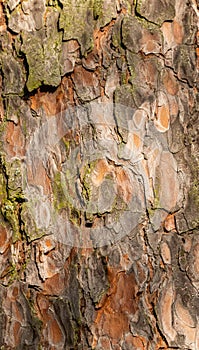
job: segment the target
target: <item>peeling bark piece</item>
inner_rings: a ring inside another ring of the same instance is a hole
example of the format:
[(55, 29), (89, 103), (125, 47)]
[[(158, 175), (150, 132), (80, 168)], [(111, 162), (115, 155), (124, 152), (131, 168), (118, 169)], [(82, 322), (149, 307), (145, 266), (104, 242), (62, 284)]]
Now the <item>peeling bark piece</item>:
[(92, 71), (94, 71), (99, 64), (99, 56), (97, 50), (93, 49), (95, 50), (90, 53), (89, 52), (86, 58), (84, 56), (82, 59), (82, 66), (86, 69)]
[(147, 20), (156, 24), (160, 25), (165, 21), (172, 20), (175, 16), (175, 1), (173, 0), (166, 0), (168, 1), (162, 0), (150, 0), (152, 1), (144, 0), (138, 0), (137, 3), (136, 7), (136, 11), (143, 17)]
[(40, 323), (37, 317), (34, 316), (31, 310), (30, 305), (26, 299), (27, 291), (27, 286), (24, 285), (17, 282), (14, 282), (11, 288), (7, 292), (5, 289), (1, 289), (1, 295), (3, 295), (3, 302), (2, 304), (3, 314), (5, 313), (9, 318), (9, 322), (4, 329), (9, 335), (4, 337), (4, 345), (8, 348), (24, 347), (34, 348), (39, 346), (39, 333)]
[(182, 303), (181, 297), (178, 295), (174, 304), (174, 307), (175, 313), (179, 320), (187, 326), (191, 328), (195, 328), (195, 323), (192, 317), (187, 308), (186, 309)]
[(2, 61), (3, 79), (3, 93), (6, 94), (17, 94), (22, 95), (25, 84), (26, 76), (25, 78), (25, 73), (23, 70), (23, 66), (11, 55), (2, 55), (1, 57)]
[(59, 23), (59, 27), (63, 29), (64, 31), (63, 39), (66, 40), (74, 39), (78, 40), (79, 44), (80, 44), (81, 48), (82, 55), (86, 55), (87, 52), (90, 51), (93, 45), (93, 24), (94, 26), (93, 17), (93, 11), (92, 2), (89, 0), (85, 0), (83, 4), (81, 0), (74, 1), (70, 0), (60, 0), (63, 5), (63, 9), (60, 16)]
[(161, 321), (164, 334), (170, 346), (175, 345), (174, 341), (175, 341), (177, 334), (176, 330), (173, 328), (173, 324), (172, 307), (174, 300), (174, 294), (173, 289), (171, 284), (168, 285), (163, 287), (163, 291), (160, 303), (160, 309), (158, 310), (158, 314)]
[(173, 63), (175, 72), (176, 72), (179, 79), (188, 81), (189, 85), (193, 86), (196, 81), (197, 77), (196, 63), (196, 59), (195, 48), (192, 46), (184, 45), (180, 45), (174, 50)]
[(19, 33), (24, 30), (29, 32), (34, 31), (35, 27), (35, 23), (32, 14), (27, 15), (23, 13), (23, 12), (20, 5), (12, 12), (10, 19), (9, 17), (8, 26), (8, 28), (12, 30), (15, 33)]
[(101, 28), (110, 23), (113, 18), (116, 18), (117, 14), (116, 8), (117, 4), (117, 0), (94, 0), (94, 18), (97, 19), (98, 24)]
[(31, 91), (39, 87), (42, 83), (44, 79), (46, 72), (43, 70), (45, 69), (44, 64), (44, 54), (42, 45), (45, 35), (44, 31), (42, 30), (43, 31), (29, 33), (25, 33), (22, 35), (23, 41), (22, 50), (25, 54), (28, 62), (29, 70), (27, 85), (28, 90)]
[(177, 296), (177, 300), (174, 304), (174, 327), (178, 333), (178, 334), (183, 335), (185, 340), (184, 342), (186, 346), (190, 349), (195, 350), (195, 346), (196, 332), (195, 323), (190, 314), (187, 308), (186, 309), (182, 303), (180, 296)]
[(159, 60), (155, 57), (149, 55), (143, 58), (141, 54), (135, 54), (127, 50), (127, 60), (129, 67), (130, 75), (129, 81), (132, 85), (132, 90), (133, 98), (137, 107), (140, 107), (144, 102), (149, 101), (152, 103), (154, 100), (155, 91), (157, 91), (157, 87), (159, 74), (161, 67)]
[(169, 214), (166, 218), (164, 224), (164, 226), (167, 232), (174, 231), (176, 228), (175, 222), (175, 218), (173, 214)]
[(155, 231), (160, 227), (160, 225), (165, 219), (169, 212), (175, 209), (178, 200), (179, 186), (177, 174), (177, 165), (174, 158), (171, 153), (165, 151), (161, 152), (160, 162), (156, 169), (155, 181), (154, 183), (155, 201), (154, 205), (156, 210), (151, 217), (151, 222), (153, 226)]
[[(133, 90), (130, 85), (131, 84), (127, 85), (127, 84), (116, 88), (114, 95), (115, 103), (115, 116), (118, 129), (119, 133), (121, 136), (124, 142), (127, 143), (128, 139), (128, 121), (132, 119), (135, 108), (135, 106), (133, 96)], [(124, 108), (125, 105), (125, 110)]]
[(122, 42), (127, 48), (129, 50), (135, 53), (141, 51), (146, 54), (153, 53), (160, 53), (162, 46), (162, 39), (161, 32), (157, 30), (155, 26), (151, 24), (145, 25), (135, 17), (129, 16), (125, 17), (122, 23)]
[(199, 188), (198, 179), (193, 179), (193, 183), (192, 181), (191, 187), (188, 194), (188, 200), (185, 208), (184, 215), (188, 226), (190, 230), (193, 229), (197, 228), (199, 225), (199, 216), (198, 212), (199, 202)]
[(21, 0), (8, 0), (7, 3), (11, 11), (13, 11), (14, 8), (19, 4)]
[(170, 49), (175, 47), (180, 44), (182, 44), (184, 35), (184, 29), (181, 23), (174, 19), (174, 21), (172, 22), (164, 22), (162, 26), (161, 25), (161, 30), (163, 34), (164, 40), (164, 45), (163, 45), (165, 54), (169, 49)]
[(169, 246), (166, 242), (163, 242), (161, 245), (161, 255), (165, 264), (171, 264), (171, 254)]
[(113, 95), (115, 90), (119, 83), (119, 76), (118, 71), (115, 63), (109, 68), (108, 75), (105, 86), (105, 93), (109, 98), (113, 98)]
[[(1, 236), (0, 245), (0, 254), (4, 254), (6, 250), (7, 249), (8, 249), (11, 238), (11, 233), (6, 224), (4, 225), (2, 217), (0, 213), (0, 238)], [(2, 267), (4, 267), (3, 265)], [(2, 258), (1, 259), (2, 261)]]
[(37, 88), (43, 84), (47, 85), (58, 86), (61, 81), (60, 67), (59, 62), (59, 57), (61, 46), (61, 33), (56, 32), (51, 33), (46, 37), (45, 31), (43, 29), (37, 32), (25, 33), (25, 31), (22, 35), (23, 40), (22, 49), (26, 56), (29, 68), (29, 73), (28, 77), (27, 86), (28, 90), (31, 91)]
[(43, 25), (43, 17), (45, 10), (45, 1), (43, 0), (27, 0), (20, 5), (12, 12), (10, 17), (9, 19), (8, 26), (13, 32), (18, 33), (24, 30), (27, 31), (40, 30)]
[(169, 107), (168, 100), (165, 94), (161, 93), (159, 93), (157, 99), (156, 115), (155, 119), (154, 124), (159, 132), (165, 132), (169, 130), (170, 126), (170, 111)]
[(177, 231), (181, 234), (188, 231), (189, 230), (186, 219), (185, 218), (184, 213), (180, 212), (176, 214), (175, 217), (177, 229)]
[(60, 66), (61, 74), (62, 76), (73, 71), (75, 66), (75, 62), (78, 55), (78, 51), (79, 47), (78, 43), (74, 40), (69, 40), (71, 41), (63, 42), (62, 43), (60, 61)]
[(45, 10), (45, 0), (25, 0), (27, 1), (22, 1), (22, 4), (21, 4), (23, 12), (26, 14), (31, 14), (35, 23), (35, 29), (38, 30), (43, 26), (43, 17)]
[(198, 31), (198, 12), (194, 10), (194, 7), (198, 5), (193, 6), (195, 1), (194, 0), (191, 7), (189, 3), (185, 4), (187, 5), (184, 10), (182, 14), (182, 25), (184, 29), (184, 33), (183, 44), (190, 45), (192, 45), (195, 39), (197, 31)]
[(194, 284), (198, 287), (199, 285), (199, 246), (198, 242), (199, 236), (198, 234), (196, 234), (193, 241), (191, 249), (191, 251), (189, 252), (187, 264), (187, 271), (189, 276), (193, 283)]
[(162, 73), (162, 80), (165, 87), (167, 91), (170, 95), (174, 96), (178, 93), (179, 89), (179, 87), (176, 79), (172, 71), (173, 70), (168, 69), (164, 69)]
[(72, 77), (74, 82), (76, 91), (79, 98), (84, 102), (93, 100), (100, 96), (100, 87), (99, 82), (96, 75), (93, 73), (85, 70), (84, 68), (80, 67), (76, 67), (74, 71), (73, 77)]

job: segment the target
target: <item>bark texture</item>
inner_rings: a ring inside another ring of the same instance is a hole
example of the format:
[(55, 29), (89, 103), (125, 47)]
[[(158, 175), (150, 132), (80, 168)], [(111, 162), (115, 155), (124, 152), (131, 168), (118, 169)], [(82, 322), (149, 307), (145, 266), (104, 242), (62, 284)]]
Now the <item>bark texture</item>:
[(198, 7), (196, 0), (11, 0), (0, 2), (0, 262), (0, 346), (2, 350), (23, 349), (112, 350), (199, 349), (199, 201), (198, 192), (199, 123), (198, 118), (199, 106), (198, 83), (199, 55)]

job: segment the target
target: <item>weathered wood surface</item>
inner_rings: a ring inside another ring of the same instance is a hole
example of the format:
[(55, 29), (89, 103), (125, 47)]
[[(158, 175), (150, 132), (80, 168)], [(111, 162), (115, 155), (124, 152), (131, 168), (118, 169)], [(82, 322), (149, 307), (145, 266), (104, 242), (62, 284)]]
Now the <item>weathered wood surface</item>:
[(198, 87), (199, 52), (198, 8), (197, 1), (171, 0), (47, 0), (5, 0), (0, 3), (0, 191), (0, 349), (81, 349), (112, 350), (199, 349), (199, 230), (198, 163), (199, 151), (198, 132), (199, 128), (198, 113), (199, 108)]

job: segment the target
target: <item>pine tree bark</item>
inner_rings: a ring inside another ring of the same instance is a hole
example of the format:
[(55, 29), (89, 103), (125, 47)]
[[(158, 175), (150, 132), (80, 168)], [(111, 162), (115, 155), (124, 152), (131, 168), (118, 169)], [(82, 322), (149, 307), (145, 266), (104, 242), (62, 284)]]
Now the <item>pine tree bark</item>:
[(75, 0), (9, 0), (0, 2), (0, 93), (0, 279), (0, 349), (81, 349), (112, 350), (199, 349), (199, 231), (198, 162), (199, 150), (198, 93), (199, 41), (198, 19), (199, 9), (195, 0), (150, 0)]

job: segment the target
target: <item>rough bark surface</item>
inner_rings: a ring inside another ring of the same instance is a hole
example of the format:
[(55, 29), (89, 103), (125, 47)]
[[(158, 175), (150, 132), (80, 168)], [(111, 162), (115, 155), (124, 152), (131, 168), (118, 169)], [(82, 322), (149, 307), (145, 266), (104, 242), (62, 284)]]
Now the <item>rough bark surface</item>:
[(198, 21), (199, 11), (196, 0), (25, 0), (5, 0), (0, 3), (0, 254), (0, 346), (1, 350), (22, 349), (79, 349), (114, 350), (199, 349), (199, 199), (198, 195), (199, 119), (198, 71), (199, 67), (199, 38)]

